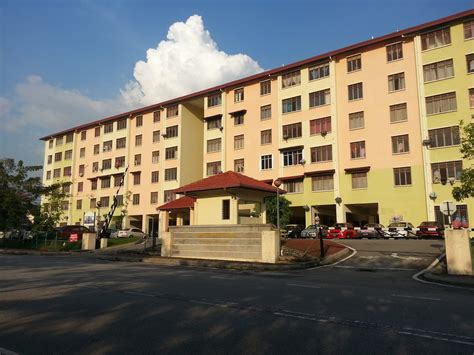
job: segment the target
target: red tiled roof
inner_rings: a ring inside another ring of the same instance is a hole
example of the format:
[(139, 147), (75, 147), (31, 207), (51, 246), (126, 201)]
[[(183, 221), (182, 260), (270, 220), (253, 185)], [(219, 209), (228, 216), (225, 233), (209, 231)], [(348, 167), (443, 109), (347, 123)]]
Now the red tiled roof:
[(454, 21), (474, 15), (474, 9), (470, 9), (446, 17), (385, 35), (348, 46), (299, 61), (277, 68), (265, 71), (251, 76), (236, 80), (220, 85), (158, 103), (94, 121), (45, 136), (39, 140), (47, 140), (55, 136), (96, 126), (115, 119), (138, 115), (187, 100), (205, 96), (211, 93), (235, 87), (267, 77), (271, 77), (280, 73), (312, 63), (326, 59), (337, 55), (342, 54), (375, 44), (399, 38), (436, 27), (452, 21)]
[[(277, 193), (276, 187), (244, 175), (231, 171), (226, 171), (228, 172), (218, 174), (183, 186), (173, 191), (176, 193), (184, 194), (201, 191), (218, 190), (230, 188), (243, 188), (260, 191)], [(286, 192), (280, 189), (281, 194)]]
[(180, 198), (166, 203), (158, 207), (157, 206), (157, 210), (171, 210), (182, 209), (191, 208), (194, 206), (195, 198), (187, 196), (184, 196)]

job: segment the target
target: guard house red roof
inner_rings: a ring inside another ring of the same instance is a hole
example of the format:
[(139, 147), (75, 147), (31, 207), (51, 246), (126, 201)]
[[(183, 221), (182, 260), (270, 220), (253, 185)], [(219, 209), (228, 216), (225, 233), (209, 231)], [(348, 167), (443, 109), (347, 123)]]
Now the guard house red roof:
[(180, 198), (166, 203), (158, 207), (157, 206), (157, 210), (171, 210), (184, 209), (191, 208), (194, 206), (195, 198), (187, 196), (184, 196)]
[[(173, 191), (179, 194), (191, 194), (194, 192), (226, 189), (231, 188), (242, 188), (260, 191), (276, 193), (277, 188), (268, 184), (244, 175), (231, 171), (226, 171), (228, 172), (218, 174), (183, 186)], [(286, 192), (280, 189), (281, 194)]]

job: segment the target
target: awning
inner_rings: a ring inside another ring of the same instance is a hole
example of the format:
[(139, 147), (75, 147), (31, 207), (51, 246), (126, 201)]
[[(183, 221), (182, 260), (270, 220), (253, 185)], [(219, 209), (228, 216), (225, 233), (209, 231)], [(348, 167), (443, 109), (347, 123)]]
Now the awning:
[(346, 173), (346, 174), (363, 173), (368, 172), (370, 170), (370, 166), (366, 166), (364, 167), (348, 168), (344, 169)]
[(287, 147), (279, 148), (279, 150), (280, 152), (290, 150), (299, 149), (303, 149), (304, 147), (304, 145), (299, 145), (295, 146)]
[(334, 175), (335, 173), (335, 169), (331, 169), (329, 170), (323, 170), (307, 172), (304, 173), (305, 176), (315, 177), (316, 176), (321, 176)]
[(248, 111), (245, 109), (240, 110), (231, 112), (228, 113), (233, 116), (234, 116), (242, 114), (244, 114)]
[(222, 118), (222, 114), (218, 114), (216, 115), (208, 116), (203, 118), (203, 120), (207, 121), (212, 120), (220, 119)]

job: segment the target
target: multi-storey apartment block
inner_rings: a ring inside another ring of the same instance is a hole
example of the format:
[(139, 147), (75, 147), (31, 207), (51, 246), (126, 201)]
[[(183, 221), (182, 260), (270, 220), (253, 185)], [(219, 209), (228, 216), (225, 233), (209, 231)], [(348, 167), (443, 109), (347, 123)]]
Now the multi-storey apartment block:
[[(473, 163), (462, 159), (459, 149), (461, 136), (460, 121), (471, 123), (474, 116), (474, 9), (387, 35), (185, 96), (79, 126), (45, 137), (44, 182), (71, 181), (70, 198), (64, 202), (65, 223), (82, 223), (87, 212), (106, 213), (122, 175), (128, 165), (114, 224), (134, 225), (148, 231), (158, 223), (157, 207), (176, 198), (174, 188), (229, 169), (269, 183), (279, 177), (291, 203), (294, 223), (309, 224), (317, 213), (324, 224), (348, 221), (361, 225), (368, 222), (387, 223), (402, 219), (416, 224), (424, 220), (444, 220), (438, 208), (443, 200), (452, 200), (451, 190), (459, 181), (462, 168)], [(457, 216), (468, 219), (474, 208), (472, 199), (457, 204)], [(189, 218), (181, 216), (178, 223), (189, 224)]]

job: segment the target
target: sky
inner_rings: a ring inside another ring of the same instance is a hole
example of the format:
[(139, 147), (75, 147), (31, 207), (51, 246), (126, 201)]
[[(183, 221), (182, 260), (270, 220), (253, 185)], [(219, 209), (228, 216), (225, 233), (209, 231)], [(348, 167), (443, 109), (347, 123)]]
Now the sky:
[(473, 8), (473, 0), (252, 0), (10, 0), (0, 0), (0, 158), (22, 159), (28, 164), (42, 164), (44, 144), (38, 138), (58, 131), (132, 109), (155, 103), (274, 68), (345, 46)]

